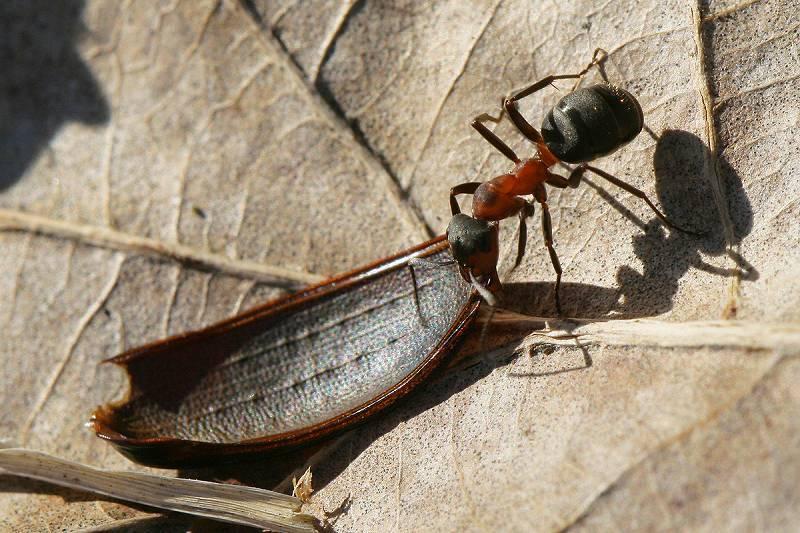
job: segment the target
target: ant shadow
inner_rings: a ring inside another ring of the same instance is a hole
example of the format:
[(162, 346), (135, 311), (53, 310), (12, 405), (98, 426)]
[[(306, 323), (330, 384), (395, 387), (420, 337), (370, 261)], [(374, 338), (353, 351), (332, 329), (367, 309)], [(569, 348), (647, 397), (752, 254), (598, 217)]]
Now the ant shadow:
[[(722, 215), (715, 200), (711, 184), (705, 178), (704, 165), (714, 164), (710, 153), (703, 141), (693, 134), (678, 130), (667, 130), (658, 138), (654, 159), (657, 199), (667, 217), (705, 233), (698, 237), (666, 229), (656, 217), (644, 222), (598, 188), (592, 185), (615, 208), (645, 232), (633, 238), (634, 252), (643, 265), (641, 274), (629, 266), (620, 266), (616, 276), (622, 301), (615, 310), (625, 317), (637, 317), (657, 315), (669, 311), (673, 306), (672, 300), (678, 289), (678, 281), (692, 268), (720, 277), (738, 277), (744, 281), (758, 280), (758, 272), (734, 249), (752, 229), (753, 213), (739, 177), (724, 160), (720, 160), (722, 187), (731, 223), (731, 235), (726, 239)], [(706, 262), (703, 256), (727, 255), (734, 263), (734, 267), (722, 267)]]
[[(562, 305), (566, 316), (576, 318), (641, 318), (662, 314), (672, 309), (681, 278), (692, 268), (723, 277), (738, 277), (744, 281), (758, 280), (758, 272), (734, 249), (752, 229), (753, 213), (739, 177), (723, 158), (719, 162), (731, 225), (732, 241), (728, 244), (711, 185), (704, 177), (709, 173), (703, 168), (713, 160), (704, 142), (693, 134), (679, 130), (666, 130), (657, 140), (654, 162), (657, 200), (666, 217), (690, 229), (704, 232), (699, 237), (668, 229), (654, 214), (649, 220), (643, 220), (590, 178), (582, 182), (594, 190), (610, 205), (643, 231), (633, 237), (634, 253), (641, 263), (641, 273), (629, 265), (620, 266), (616, 272), (617, 288), (606, 288), (589, 284), (562, 282), (561, 293)], [(555, 312), (553, 301), (553, 282), (506, 284), (507, 301), (503, 306), (513, 311), (539, 316), (552, 316)], [(735, 265), (727, 268), (708, 263), (702, 256), (720, 256), (725, 253)], [(637, 199), (627, 203), (642, 213)]]
[(59, 2), (44, 0), (31, 0), (22, 2), (0, 2), (0, 122), (0, 191), (7, 189), (17, 182), (63, 124), (68, 121), (76, 121), (92, 125), (107, 122), (110, 114), (109, 107), (94, 77), (79, 55), (75, 44), (83, 30), (81, 19), (85, 0), (66, 0)]

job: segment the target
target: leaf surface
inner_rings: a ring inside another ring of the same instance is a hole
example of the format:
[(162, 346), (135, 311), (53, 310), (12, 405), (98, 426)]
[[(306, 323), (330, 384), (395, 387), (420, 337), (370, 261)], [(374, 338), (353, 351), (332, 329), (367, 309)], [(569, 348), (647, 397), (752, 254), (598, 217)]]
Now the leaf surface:
[[(576, 189), (550, 190), (555, 242), (564, 272), (563, 307), (578, 322), (548, 321), (552, 332), (542, 337), (536, 320), (509, 346), (481, 350), (477, 366), (458, 365), (386, 415), (352, 432), (314, 465), (314, 479), (323, 482), (311, 501), (320, 516), (350, 498), (334, 527), (345, 531), (625, 529), (791, 530), (799, 522), (800, 432), (799, 226), (800, 168), (800, 43), (795, 0), (662, 2), (442, 1), (430, 6), (416, 2), (278, 1), (121, 2), (90, 0), (52, 9), (43, 1), (0, 7), (0, 38), (15, 57), (2, 56), (0, 176), (0, 325), (0, 437), (68, 459), (115, 469), (139, 470), (82, 427), (94, 407), (125, 392), (123, 375), (99, 361), (139, 344), (212, 323), (286, 291), (273, 274), (280, 271), (299, 283), (356, 267), (442, 232), (449, 220), (448, 190), (460, 182), (481, 181), (508, 170), (509, 163), (468, 126), (479, 113), (498, 114), (502, 96), (546, 75), (580, 71), (598, 46), (610, 52), (601, 72), (592, 71), (583, 84), (607, 78), (638, 96), (649, 132), (596, 164), (647, 193), (671, 219), (708, 233), (699, 239), (667, 230), (643, 203), (593, 176)], [(147, 513), (86, 495), (0, 477), (0, 529), (18, 530), (152, 525)], [(502, 267), (509, 309), (529, 317), (553, 317), (552, 269), (541, 239), (538, 210), (529, 227), (528, 255), (511, 275), (517, 221), (504, 222)], [(535, 126), (572, 84), (564, 81), (524, 100), (520, 108)], [(522, 155), (532, 151), (506, 120), (493, 129)]]

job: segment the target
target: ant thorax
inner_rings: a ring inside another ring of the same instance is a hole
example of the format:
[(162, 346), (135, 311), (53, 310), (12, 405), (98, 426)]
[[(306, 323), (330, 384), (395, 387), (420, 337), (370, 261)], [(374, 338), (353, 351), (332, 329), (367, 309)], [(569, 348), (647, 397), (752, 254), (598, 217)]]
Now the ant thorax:
[(516, 180), (513, 190), (509, 191), (510, 194), (521, 195), (532, 194), (537, 187), (545, 182), (549, 175), (548, 171), (549, 167), (541, 157), (537, 154), (535, 157), (521, 161), (515, 164), (512, 172)]

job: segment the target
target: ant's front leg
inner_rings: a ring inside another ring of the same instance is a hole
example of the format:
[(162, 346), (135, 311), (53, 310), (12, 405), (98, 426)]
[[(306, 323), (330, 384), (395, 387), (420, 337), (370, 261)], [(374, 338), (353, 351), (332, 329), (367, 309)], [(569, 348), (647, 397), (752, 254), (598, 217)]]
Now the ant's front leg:
[(511, 271), (515, 270), (519, 265), (525, 253), (527, 238), (527, 218), (532, 217), (535, 211), (534, 206), (532, 203), (526, 201), (519, 213), (519, 237), (517, 255), (514, 264), (511, 269)]
[(466, 182), (451, 188), (449, 198), (452, 215), (456, 215), (460, 213), (460, 208), (456, 198), (457, 195), (462, 194), (473, 194), (481, 184), (481, 182)]
[(552, 224), (551, 218), (547, 201), (547, 196), (545, 188), (542, 184), (534, 193), (534, 196), (541, 206), (542, 210), (542, 228), (545, 246), (547, 247), (553, 267), (557, 275), (554, 293), (555, 299), (556, 309), (559, 315), (563, 315), (560, 302), (560, 286), (562, 273), (562, 269), (556, 252), (553, 245)]

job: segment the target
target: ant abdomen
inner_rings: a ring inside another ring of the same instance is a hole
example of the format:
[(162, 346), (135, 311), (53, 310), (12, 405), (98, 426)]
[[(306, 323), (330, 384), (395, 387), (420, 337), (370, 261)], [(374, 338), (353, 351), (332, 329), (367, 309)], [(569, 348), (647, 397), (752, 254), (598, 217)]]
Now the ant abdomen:
[(635, 138), (643, 127), (643, 115), (641, 107), (635, 97), (623, 89), (607, 84), (599, 84), (590, 87), (579, 89), (564, 96), (546, 116), (542, 124), (541, 133), (545, 143), (552, 153), (562, 161), (570, 163), (588, 162), (615, 151)]

